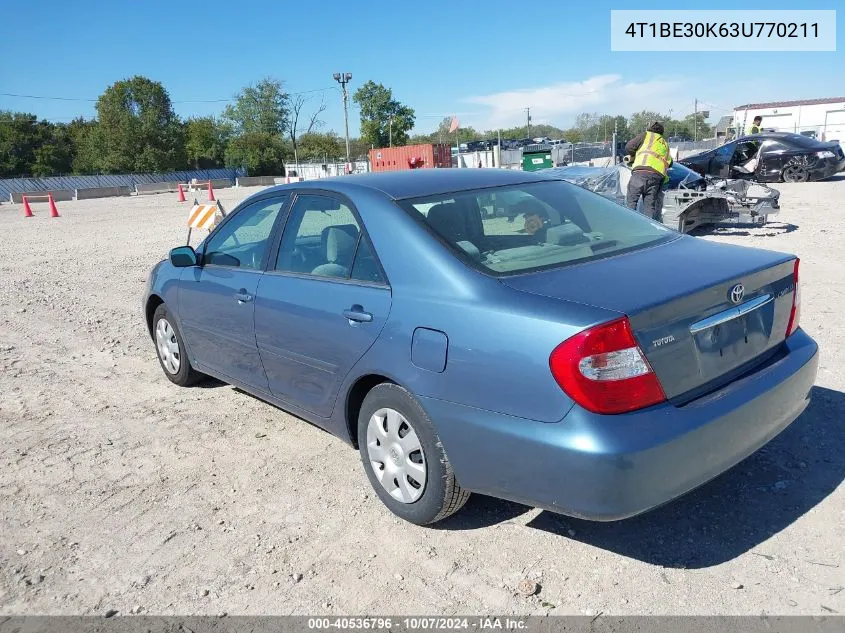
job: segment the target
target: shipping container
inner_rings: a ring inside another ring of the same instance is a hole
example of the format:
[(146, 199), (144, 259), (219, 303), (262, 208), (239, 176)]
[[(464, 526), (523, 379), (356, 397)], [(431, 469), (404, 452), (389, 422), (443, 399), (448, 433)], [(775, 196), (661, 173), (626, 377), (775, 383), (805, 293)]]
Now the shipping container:
[(371, 149), (369, 152), (370, 168), (373, 172), (406, 170), (414, 168), (451, 168), (452, 164), (451, 149), (448, 144), (421, 144), (397, 147)]

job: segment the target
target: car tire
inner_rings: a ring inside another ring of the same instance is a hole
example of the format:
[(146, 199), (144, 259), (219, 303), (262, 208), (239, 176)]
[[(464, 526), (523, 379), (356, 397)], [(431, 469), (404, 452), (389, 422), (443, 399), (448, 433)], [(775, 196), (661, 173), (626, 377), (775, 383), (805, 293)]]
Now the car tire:
[(783, 168), (781, 175), (783, 182), (789, 183), (809, 182), (809, 173), (806, 167), (800, 164), (788, 164)]
[(365, 471), (376, 494), (393, 514), (415, 525), (428, 525), (442, 520), (460, 510), (469, 498), (470, 492), (461, 488), (456, 479), (447, 455), (430, 419), (415, 398), (405, 389), (393, 383), (381, 383), (372, 389), (364, 399), (358, 416), (358, 438), (359, 450)]
[(166, 305), (162, 303), (155, 310), (152, 322), (152, 334), (159, 362), (167, 378), (175, 384), (185, 387), (198, 383), (203, 379), (204, 375), (194, 369), (191, 365), (185, 350), (185, 344), (174, 318), (168, 312)]

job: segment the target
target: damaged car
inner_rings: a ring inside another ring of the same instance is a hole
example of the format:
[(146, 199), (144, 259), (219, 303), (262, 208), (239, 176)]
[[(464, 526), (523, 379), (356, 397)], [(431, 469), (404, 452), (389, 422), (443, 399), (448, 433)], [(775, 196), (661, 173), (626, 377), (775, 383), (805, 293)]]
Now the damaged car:
[(707, 151), (677, 161), (702, 175), (755, 181), (761, 183), (782, 182), (792, 183), (823, 180), (845, 170), (845, 152), (838, 141), (825, 142), (800, 134), (777, 132), (766, 132), (750, 136), (745, 136)]
[[(735, 224), (747, 224), (762, 225), (769, 221), (769, 216), (777, 214), (780, 210), (779, 202), (780, 192), (775, 189), (746, 180), (704, 177), (675, 161), (668, 173), (669, 179), (662, 192), (662, 223), (683, 233), (688, 233), (699, 227), (710, 225)], [(631, 169), (623, 164), (605, 167), (571, 166), (536, 171), (556, 176), (604, 196), (624, 206), (626, 202), (627, 185), (631, 175)]]

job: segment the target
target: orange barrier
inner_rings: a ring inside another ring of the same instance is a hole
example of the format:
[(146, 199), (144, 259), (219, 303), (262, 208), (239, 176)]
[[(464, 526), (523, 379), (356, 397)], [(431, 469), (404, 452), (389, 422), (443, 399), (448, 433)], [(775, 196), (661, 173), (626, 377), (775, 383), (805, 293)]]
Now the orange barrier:
[(21, 200), (24, 210), (24, 217), (35, 217), (35, 216), (30, 205), (30, 199), (40, 199), (45, 200), (49, 203), (50, 217), (56, 218), (60, 216), (52, 193), (47, 193), (46, 195), (30, 194), (22, 196)]
[(52, 194), (48, 194), (49, 203), (50, 207), (50, 217), (60, 217), (54, 200)]

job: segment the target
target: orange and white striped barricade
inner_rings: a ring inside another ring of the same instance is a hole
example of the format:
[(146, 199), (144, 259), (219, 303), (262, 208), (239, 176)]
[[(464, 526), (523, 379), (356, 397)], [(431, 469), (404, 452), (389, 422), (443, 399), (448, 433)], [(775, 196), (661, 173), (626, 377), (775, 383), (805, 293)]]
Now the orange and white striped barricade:
[(188, 221), (189, 230), (188, 231), (187, 242), (189, 245), (192, 229), (204, 229), (210, 231), (216, 226), (217, 222), (225, 216), (222, 206), (217, 202), (203, 204), (199, 204), (195, 198), (194, 205), (189, 212)]

